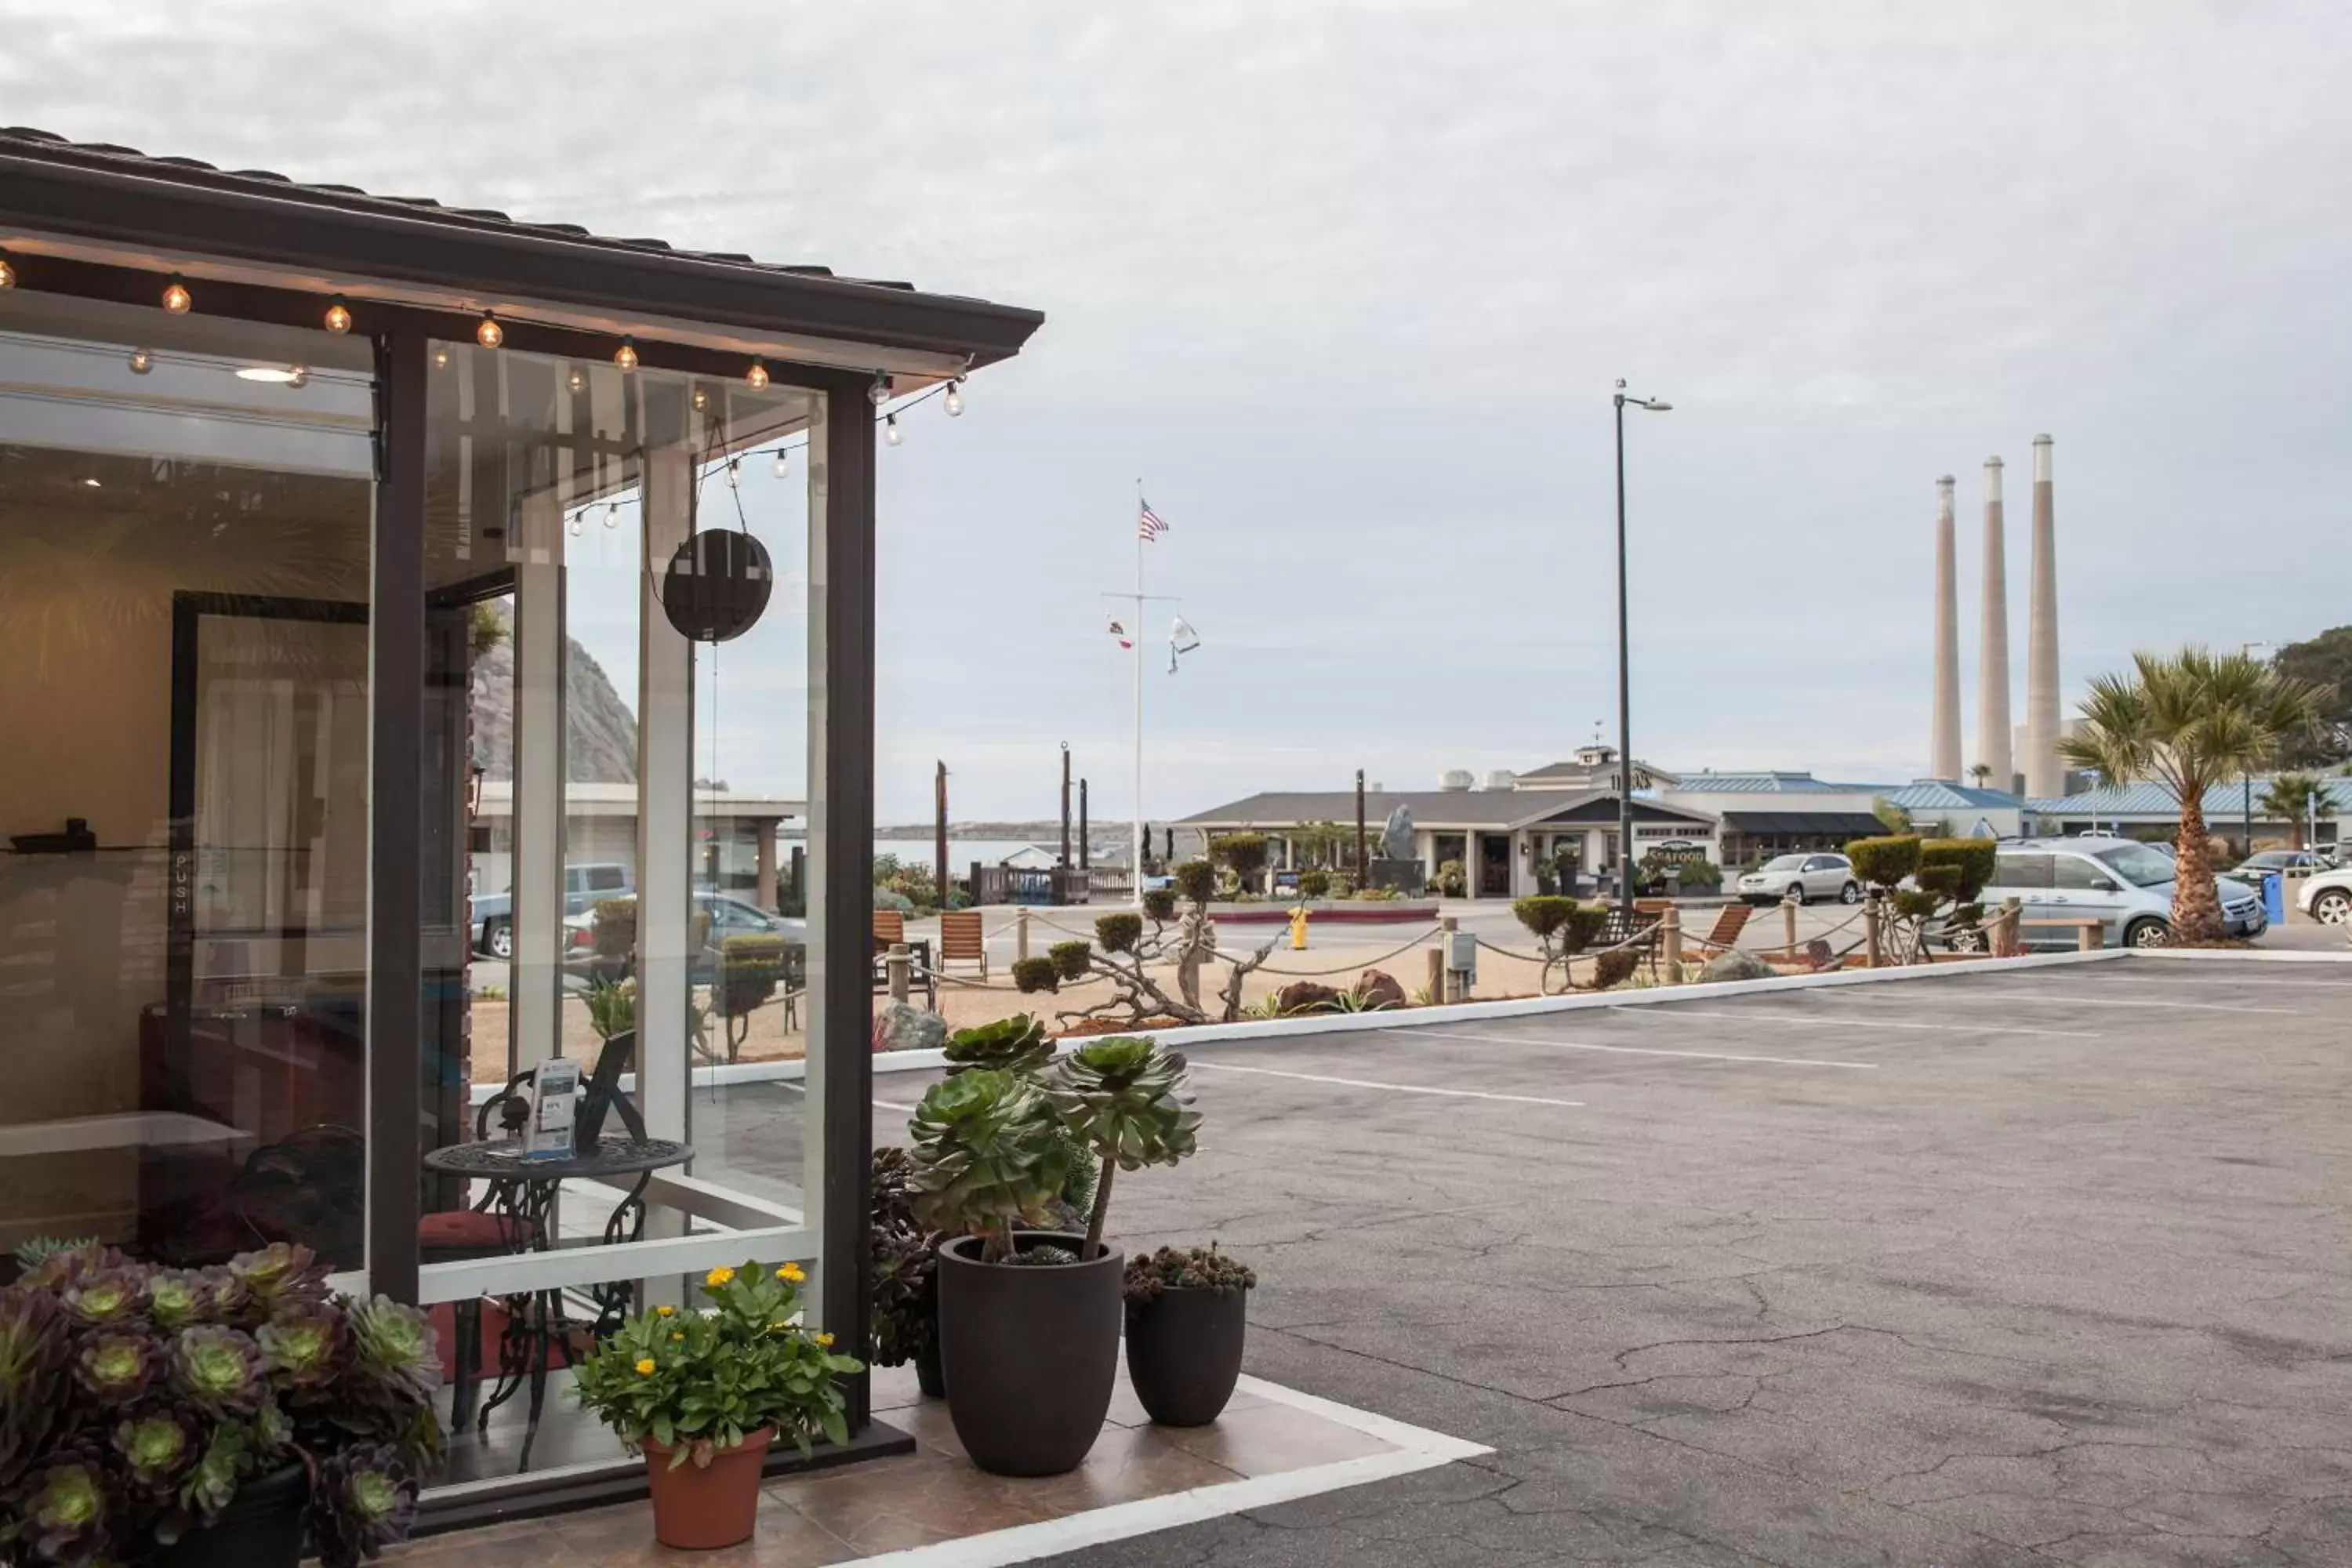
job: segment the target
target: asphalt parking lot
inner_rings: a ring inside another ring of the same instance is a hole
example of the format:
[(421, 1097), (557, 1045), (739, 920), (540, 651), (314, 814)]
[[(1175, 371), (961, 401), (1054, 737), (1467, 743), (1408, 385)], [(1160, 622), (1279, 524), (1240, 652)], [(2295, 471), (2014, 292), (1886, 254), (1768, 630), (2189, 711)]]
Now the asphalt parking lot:
[[(1130, 1247), (1214, 1237), (1257, 1266), (1248, 1369), (1258, 1375), (1494, 1446), (1490, 1458), (1080, 1552), (1067, 1562), (1145, 1564), (1469, 1563), (2341, 1563), (2352, 1561), (2352, 966), (2128, 959), (2085, 965), (1196, 1049), (1204, 1152), (1188, 1165), (1121, 1181), (1112, 1229)], [(877, 1080), (886, 1103), (920, 1094), (912, 1075)]]

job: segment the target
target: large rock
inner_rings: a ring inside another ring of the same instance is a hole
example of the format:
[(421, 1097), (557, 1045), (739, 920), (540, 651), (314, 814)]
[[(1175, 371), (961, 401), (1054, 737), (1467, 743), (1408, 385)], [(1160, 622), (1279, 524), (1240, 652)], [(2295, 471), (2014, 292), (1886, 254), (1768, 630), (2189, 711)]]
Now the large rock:
[(1403, 805), (1399, 805), (1390, 814), (1382, 829), (1381, 852), (1383, 858), (1393, 860), (1407, 860), (1413, 857), (1413, 828), (1411, 809)]
[(1377, 969), (1367, 969), (1360, 977), (1354, 989), (1366, 1011), (1407, 1006), (1409, 999), (1401, 983), (1392, 976)]
[(1340, 993), (1329, 986), (1313, 981), (1296, 981), (1283, 986), (1276, 994), (1277, 1013), (1283, 1016), (1337, 1011)]
[(1703, 983), (1753, 980), (1773, 978), (1776, 973), (1759, 958), (1744, 951), (1733, 950), (1723, 952), (1708, 962), (1699, 972), (1698, 980)]
[(945, 1045), (948, 1032), (945, 1021), (940, 1015), (893, 1001), (877, 1016), (872, 1032), (872, 1048), (876, 1052), (940, 1048)]

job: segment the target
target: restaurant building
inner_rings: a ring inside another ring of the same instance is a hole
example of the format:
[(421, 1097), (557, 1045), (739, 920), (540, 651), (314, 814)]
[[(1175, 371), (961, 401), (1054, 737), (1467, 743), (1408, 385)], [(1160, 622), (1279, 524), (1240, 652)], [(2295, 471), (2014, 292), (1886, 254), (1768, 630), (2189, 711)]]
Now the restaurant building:
[[(154, 1259), (198, 1266), (273, 1238), (309, 1245), (352, 1287), (436, 1307), (454, 1339), (484, 1346), (428, 1516), (447, 1520), (641, 1489), (643, 1469), (542, 1385), (576, 1325), (617, 1302), (684, 1299), (700, 1270), (750, 1258), (809, 1265), (821, 1323), (855, 1335), (866, 1320), (876, 457), (885, 419), (1020, 349), (1042, 321), (1033, 310), (402, 198), (0, 130), (0, 999), (13, 1065), (0, 1126), (0, 1242), (92, 1235)], [(618, 1069), (638, 1163), (554, 1191), (540, 1224), (493, 1214), (448, 1152), (478, 1139), (481, 1100), (564, 1046), (579, 1005), (562, 963), (568, 825), (588, 816), (630, 823), (636, 897), (635, 1033), (582, 1067)], [(804, 1065), (788, 1082), (740, 1083), (697, 1066), (698, 971), (688, 910), (708, 834), (694, 784), (706, 775), (757, 787), (777, 818), (803, 806), (809, 878)], [(468, 700), (488, 605), (505, 621), (509, 751), (497, 822), (514, 904), (514, 956), (498, 997), (470, 978), (467, 870), (482, 802)], [(567, 647), (587, 641), (631, 704), (633, 781), (579, 799), (565, 761)], [(538, 1307), (557, 1320), (523, 1388), (500, 1388), (501, 1331)], [(853, 1447), (872, 1438), (862, 1379), (852, 1391)], [(762, 672), (714, 701), (721, 667)]]

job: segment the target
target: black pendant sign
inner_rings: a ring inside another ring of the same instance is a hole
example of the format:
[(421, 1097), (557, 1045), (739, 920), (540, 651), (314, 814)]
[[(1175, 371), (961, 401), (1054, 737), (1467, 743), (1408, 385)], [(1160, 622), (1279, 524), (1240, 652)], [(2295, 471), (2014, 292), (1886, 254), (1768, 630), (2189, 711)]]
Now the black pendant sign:
[(758, 622), (769, 601), (774, 584), (771, 559), (763, 546), (748, 532), (715, 529), (694, 535), (680, 545), (666, 570), (661, 596), (667, 617), (678, 632), (695, 641), (719, 643), (740, 637)]

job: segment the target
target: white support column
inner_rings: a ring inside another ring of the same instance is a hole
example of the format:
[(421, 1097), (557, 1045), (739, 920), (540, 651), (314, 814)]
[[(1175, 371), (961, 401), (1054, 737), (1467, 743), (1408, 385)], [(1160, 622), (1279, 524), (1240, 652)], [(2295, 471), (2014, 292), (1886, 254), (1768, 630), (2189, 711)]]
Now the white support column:
[(523, 1070), (558, 1053), (562, 1032), (562, 949), (564, 912), (566, 731), (566, 592), (562, 512), (556, 497), (543, 486), (522, 498), (512, 520), (510, 558), (515, 565), (513, 856), (509, 1049), (512, 1070)]
[(637, 712), (637, 1044), (639, 1099), (649, 1135), (685, 1141), (691, 1047), (688, 1025), (692, 940), (691, 902), (695, 846), (693, 790), (695, 647), (669, 624), (656, 591), (667, 563), (691, 531), (692, 456), (681, 447), (665, 447), (648, 451), (643, 474), (643, 530)]
[[(830, 403), (819, 395), (813, 402), (807, 445), (807, 700), (806, 853), (803, 858), (807, 1012), (804, 1023), (805, 1058), (801, 1112), (803, 1155), (801, 1205), (810, 1234), (809, 1257), (822, 1259), (826, 1201), (825, 1116), (830, 1012), (825, 975), (835, 961), (866, 968), (869, 931), (833, 931), (826, 919), (825, 847), (830, 840), (830, 805), (825, 785), (831, 742), (824, 722), (832, 672), (825, 649), (831, 603), (836, 586), (845, 594), (871, 593), (871, 584), (854, 581), (836, 584), (827, 541)], [(849, 1326), (824, 1321), (822, 1263), (813, 1265), (803, 1296), (810, 1328), (840, 1331)], [(869, 412), (860, 405), (845, 411), (845, 418), (867, 419)]]

